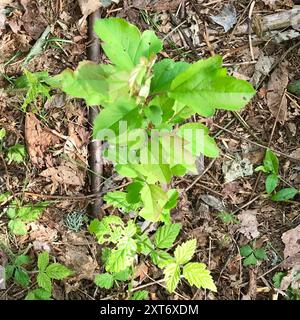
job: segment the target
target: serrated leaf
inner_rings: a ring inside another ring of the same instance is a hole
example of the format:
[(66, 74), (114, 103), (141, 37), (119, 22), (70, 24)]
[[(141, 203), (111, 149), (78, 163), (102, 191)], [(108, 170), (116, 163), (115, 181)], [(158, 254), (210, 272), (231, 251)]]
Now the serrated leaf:
[(178, 264), (184, 264), (190, 261), (192, 258), (195, 252), (196, 248), (196, 239), (191, 240), (187, 241), (186, 242), (182, 244), (177, 246), (174, 252), (175, 259)]
[(155, 243), (158, 248), (163, 249), (170, 248), (173, 244), (177, 237), (181, 229), (182, 225), (180, 223), (177, 223), (173, 224), (165, 225), (159, 228), (158, 229), (155, 234)]
[(144, 57), (148, 58), (152, 55), (158, 53), (162, 48), (162, 42), (157, 37), (154, 32), (148, 30), (141, 34), (138, 28), (122, 19), (118, 18), (109, 18), (105, 19), (101, 19), (96, 21), (94, 29), (96, 33), (104, 43), (101, 45), (104, 51), (113, 64), (124, 70), (131, 70), (140, 62), (140, 58)]
[(46, 80), (49, 85), (56, 88), (59, 88), (66, 93), (73, 97), (85, 99), (86, 103), (91, 106), (101, 104), (108, 99), (107, 94), (108, 90), (108, 86), (106, 78), (108, 77), (108, 73), (104, 69), (102, 65), (98, 65), (92, 62), (88, 61), (81, 61), (75, 71), (68, 69), (64, 70), (61, 74), (57, 75)]
[(106, 265), (106, 269), (108, 272), (117, 273), (123, 271), (128, 267), (132, 265), (134, 258), (134, 252), (131, 250), (126, 249), (128, 248), (124, 248), (122, 249), (113, 249), (107, 261)]
[(63, 265), (59, 263), (52, 263), (47, 267), (45, 271), (48, 276), (52, 279), (59, 280), (61, 280), (71, 275), (73, 272), (69, 269)]
[(129, 203), (127, 200), (127, 193), (119, 191), (115, 191), (113, 192), (108, 192), (103, 198), (107, 203), (108, 204), (112, 205), (114, 208), (118, 208), (122, 210), (123, 212), (127, 213), (131, 211), (136, 211), (140, 206), (140, 204), (138, 202), (137, 204)]
[(164, 270), (164, 278), (166, 285), (167, 289), (170, 293), (174, 292), (179, 282), (180, 278), (180, 268), (178, 264), (176, 263), (170, 263)]
[(263, 163), (266, 171), (272, 173), (276, 175), (278, 174), (279, 166), (279, 162), (277, 157), (272, 151), (268, 149), (266, 152)]
[(154, 247), (149, 237), (149, 236), (144, 233), (138, 237), (138, 242), (137, 244), (138, 248), (138, 252), (142, 253), (143, 255), (147, 255), (151, 253), (151, 252), (154, 248)]
[(246, 246), (242, 246), (240, 249), (240, 253), (242, 257), (246, 257), (250, 255), (253, 251), (252, 247), (249, 245), (244, 245)]
[(113, 287), (114, 279), (113, 275), (108, 273), (103, 273), (105, 274), (99, 274), (95, 276), (94, 283), (101, 288), (109, 289)]
[(150, 256), (152, 260), (152, 262), (160, 268), (162, 269), (171, 263), (174, 263), (174, 258), (168, 253), (164, 251), (160, 250), (155, 250), (150, 253)]
[(169, 96), (192, 108), (196, 112), (203, 116), (212, 116), (215, 109), (238, 110), (245, 106), (250, 100), (254, 96), (255, 92), (252, 86), (248, 82), (226, 75), (226, 69), (222, 69), (222, 58), (219, 56), (215, 56), (206, 60), (201, 60), (193, 64), (183, 72), (178, 75), (172, 82), (171, 89)]
[(52, 300), (51, 297), (51, 292), (45, 290), (41, 288), (37, 288), (29, 292), (28, 293), (25, 298), (25, 300)]
[(255, 265), (257, 264), (257, 259), (254, 254), (255, 253), (251, 253), (250, 255), (246, 257), (243, 261), (243, 264), (244, 266)]
[(49, 292), (53, 291), (52, 290), (52, 285), (50, 277), (45, 273), (44, 272), (40, 272), (37, 276), (37, 282), (39, 286)]
[(144, 290), (140, 290), (140, 291), (135, 292), (132, 296), (130, 300), (148, 300), (149, 295), (148, 291)]
[(141, 193), (141, 198), (144, 205), (144, 208), (140, 211), (139, 215), (143, 217), (145, 219), (155, 222), (159, 220), (164, 206), (167, 202), (168, 198), (165, 192), (159, 186), (151, 184), (149, 185), (147, 184), (142, 188)]
[(49, 253), (46, 251), (43, 252), (38, 255), (38, 266), (39, 270), (44, 271), (48, 265), (49, 263)]
[(114, 280), (121, 281), (125, 281), (129, 280), (129, 279), (132, 274), (132, 272), (131, 268), (126, 268), (125, 270), (118, 272), (117, 272), (113, 274)]
[(218, 292), (214, 282), (209, 270), (207, 270), (205, 264), (201, 263), (189, 263), (183, 267), (183, 276), (186, 278), (190, 285), (194, 285), (198, 288), (201, 288), (208, 289), (214, 292)]
[(275, 174), (269, 174), (266, 179), (265, 184), (266, 190), (268, 194), (271, 194), (276, 188), (278, 186), (279, 180), (278, 176)]
[(279, 191), (279, 192), (273, 195), (271, 199), (274, 201), (286, 201), (294, 198), (299, 192), (300, 191), (294, 188), (286, 188)]
[(168, 202), (165, 204), (164, 209), (171, 209), (176, 207), (178, 200), (179, 194), (177, 190), (175, 189), (171, 189), (167, 191), (168, 198)]
[(279, 289), (281, 285), (282, 279), (286, 276), (286, 272), (276, 272), (272, 279), (273, 283), (275, 288)]
[(5, 193), (1, 193), (0, 196), (0, 204), (1, 204), (6, 201), (7, 201), (10, 196), (11, 196), (10, 192), (3, 192)]
[(15, 282), (24, 287), (28, 287), (30, 282), (30, 280), (29, 276), (27, 272), (21, 269), (17, 268), (15, 269), (14, 278)]
[(27, 229), (25, 223), (20, 219), (13, 219), (15, 220), (10, 220), (8, 223), (8, 227), (10, 231), (16, 235), (23, 235), (27, 234)]
[(8, 164), (15, 162), (19, 164), (23, 162), (26, 154), (25, 147), (25, 146), (20, 144), (16, 144), (8, 148), (7, 154)]
[(13, 276), (15, 269), (16, 269), (14, 265), (6, 265), (5, 268), (5, 276), (6, 280), (8, 280)]

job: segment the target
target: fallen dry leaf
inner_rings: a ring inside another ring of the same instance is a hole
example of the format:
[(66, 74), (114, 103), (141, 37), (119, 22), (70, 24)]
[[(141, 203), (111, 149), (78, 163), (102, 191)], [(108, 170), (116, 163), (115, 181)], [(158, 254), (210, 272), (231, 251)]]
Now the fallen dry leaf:
[(66, 162), (66, 163), (61, 165), (57, 167), (52, 167), (45, 170), (40, 173), (41, 176), (51, 179), (53, 183), (59, 184), (75, 186), (83, 186), (84, 184), (84, 178), (85, 176), (84, 172), (74, 165), (70, 163)]
[(238, 230), (241, 233), (247, 238), (249, 239), (253, 239), (257, 238), (260, 234), (258, 230), (258, 222), (256, 217), (257, 213), (257, 210), (246, 210), (241, 212), (238, 216), (238, 218), (240, 222), (240, 226)]
[(298, 253), (300, 253), (300, 225), (297, 226), (297, 227), (286, 232), (282, 234), (282, 240), (285, 245), (284, 254), (284, 258), (292, 257)]
[(134, 279), (139, 278), (140, 278), (140, 281), (143, 281), (145, 279), (148, 272), (148, 268), (149, 269), (147, 265), (143, 262), (141, 262), (136, 268), (135, 274), (134, 275)]
[(270, 111), (276, 119), (278, 115), (278, 120), (282, 125), (287, 119), (287, 98), (284, 94), (286, 88), (289, 82), (288, 71), (285, 64), (283, 62), (272, 74), (268, 83), (267, 90), (268, 90), (267, 97), (267, 104)]
[(132, 6), (141, 10), (159, 11), (172, 10), (176, 10), (180, 4), (183, 0), (135, 0), (133, 1), (132, 2)]
[(83, 15), (87, 17), (89, 15), (94, 12), (101, 7), (101, 4), (99, 0), (78, 0), (81, 11)]
[[(41, 123), (36, 117), (33, 113), (27, 113), (25, 120), (25, 139), (27, 147), (28, 153), (33, 164), (40, 168), (44, 166), (45, 164), (46, 155), (48, 155), (47, 152), (51, 146), (59, 143), (59, 138), (55, 135), (48, 131), (43, 128)], [(46, 158), (49, 160), (47, 162), (49, 163), (50, 158)]]
[(85, 279), (93, 280), (95, 271), (98, 266), (97, 262), (95, 261), (89, 253), (88, 249), (84, 246), (67, 245), (64, 254), (60, 257), (61, 261), (75, 273), (78, 280)]

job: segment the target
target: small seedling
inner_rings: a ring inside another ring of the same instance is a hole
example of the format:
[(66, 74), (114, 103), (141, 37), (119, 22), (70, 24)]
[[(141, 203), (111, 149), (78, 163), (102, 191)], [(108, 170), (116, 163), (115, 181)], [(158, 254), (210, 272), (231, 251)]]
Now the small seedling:
[(27, 265), (30, 263), (30, 258), (29, 256), (24, 254), (20, 254), (13, 258), (12, 264), (8, 264), (5, 268), (6, 278), (6, 280), (8, 280), (12, 277), (15, 282), (23, 287), (28, 287), (30, 283), (30, 278), (28, 272), (25, 267)]
[(25, 146), (21, 144), (16, 144), (8, 148), (7, 152), (7, 156), (8, 164), (12, 164), (10, 163), (15, 162), (18, 164), (23, 163), (25, 159), (26, 153)]
[[(264, 159), (263, 164), (255, 169), (256, 172), (261, 171), (268, 175), (267, 176), (265, 182), (265, 186), (267, 193), (271, 195), (279, 185), (279, 180), (283, 180), (279, 174), (279, 161), (277, 157), (271, 150), (267, 150)], [(300, 193), (300, 189), (298, 190), (294, 188), (290, 187), (291, 188), (286, 188), (282, 189), (278, 192), (272, 195), (271, 199), (274, 201), (286, 201), (294, 198), (298, 194)]]
[(94, 283), (101, 288), (109, 289), (113, 287), (114, 283), (118, 281), (124, 281), (122, 282), (129, 280), (129, 279), (132, 274), (132, 272), (130, 268), (128, 268), (123, 271), (122, 271), (115, 273), (107, 273), (99, 274), (95, 276)]
[(37, 220), (42, 213), (49, 204), (49, 202), (39, 202), (35, 204), (23, 204), (18, 200), (13, 200), (10, 204), (6, 211), (7, 216), (10, 220), (8, 224), (9, 230), (16, 235), (23, 235), (27, 234), (27, 230), (26, 223), (31, 222)]
[[(296, 289), (292, 284), (290, 284), (284, 293), (284, 296), (286, 300), (300, 300), (300, 291), (298, 287), (298, 285)], [(289, 274), (286, 272), (276, 272), (273, 277), (272, 279), (273, 283), (275, 289), (280, 289), (283, 278), (287, 276)], [(295, 274), (295, 275), (292, 282), (296, 282), (297, 283), (300, 279), (300, 272), (299, 272)], [(283, 293), (283, 291), (279, 291), (282, 293)]]
[(257, 265), (258, 262), (261, 261), (267, 260), (267, 256), (265, 248), (255, 248), (255, 244), (251, 245), (246, 245), (241, 247), (240, 249), (240, 253), (243, 258), (243, 264), (244, 266)]
[(140, 291), (135, 292), (130, 299), (131, 300), (147, 300), (149, 299), (149, 295), (148, 291), (144, 290), (140, 290)]
[(222, 212), (219, 213), (218, 216), (222, 221), (223, 223), (228, 224), (238, 224), (239, 222), (238, 218), (232, 213), (230, 213), (222, 211)]

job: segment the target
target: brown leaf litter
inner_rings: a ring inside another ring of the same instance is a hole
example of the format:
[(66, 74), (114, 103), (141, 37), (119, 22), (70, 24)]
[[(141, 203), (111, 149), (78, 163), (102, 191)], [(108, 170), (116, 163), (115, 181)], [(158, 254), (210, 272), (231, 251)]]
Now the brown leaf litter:
[(51, 164), (51, 155), (49, 152), (49, 148), (53, 147), (60, 142), (60, 139), (55, 135), (45, 128), (42, 124), (36, 117), (33, 113), (27, 113), (25, 120), (25, 139), (28, 153), (33, 164), (40, 168), (44, 167), (47, 163), (49, 167)]
[(257, 238), (260, 234), (258, 230), (258, 222), (256, 217), (257, 215), (257, 210), (243, 210), (238, 216), (238, 218), (240, 222), (240, 226), (238, 230), (241, 234), (242, 234), (247, 238), (251, 240)]

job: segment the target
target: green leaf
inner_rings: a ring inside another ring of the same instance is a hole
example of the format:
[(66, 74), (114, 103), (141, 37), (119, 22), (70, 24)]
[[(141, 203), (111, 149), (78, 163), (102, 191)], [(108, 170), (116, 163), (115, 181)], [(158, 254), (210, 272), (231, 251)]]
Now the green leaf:
[(8, 227), (10, 231), (16, 235), (23, 235), (27, 234), (27, 229), (25, 223), (20, 219), (13, 219), (15, 220), (10, 220), (8, 223)]
[(252, 247), (249, 245), (244, 245), (246, 246), (242, 246), (240, 249), (240, 253), (242, 257), (248, 257), (253, 251)]
[(48, 265), (49, 263), (49, 253), (46, 251), (43, 252), (38, 255), (38, 266), (39, 270), (44, 271)]
[(171, 293), (174, 292), (180, 280), (180, 266), (176, 263), (170, 263), (164, 270), (164, 279), (166, 283), (167, 290)]
[(183, 61), (176, 62), (171, 59), (163, 59), (155, 64), (153, 68), (153, 71), (154, 75), (151, 84), (151, 93), (158, 93), (167, 92), (170, 88), (172, 82), (175, 77), (179, 74), (184, 71), (188, 68), (189, 64)]
[(140, 206), (140, 204), (138, 202), (137, 204), (129, 203), (127, 199), (127, 193), (119, 191), (115, 191), (113, 192), (109, 192), (102, 198), (108, 203), (106, 204), (111, 204), (114, 208), (118, 208), (122, 210), (123, 212), (127, 213), (131, 211), (136, 211)]
[(159, 221), (161, 214), (165, 204), (167, 203), (168, 199), (167, 195), (163, 189), (156, 185), (150, 184), (145, 184), (141, 191), (141, 198), (144, 205), (144, 208), (140, 211), (139, 215), (143, 217), (144, 219), (149, 220), (154, 222)]
[(37, 282), (39, 286), (49, 292), (53, 291), (52, 290), (52, 285), (50, 277), (45, 273), (43, 272), (39, 272), (37, 276)]
[(265, 184), (267, 193), (270, 194), (275, 190), (278, 185), (279, 181), (279, 179), (277, 175), (275, 174), (269, 174), (266, 179)]
[(273, 283), (275, 288), (279, 289), (281, 285), (282, 280), (286, 275), (288, 273), (284, 272), (276, 272), (272, 279)]
[[(134, 100), (120, 99), (114, 103), (110, 104), (110, 106), (101, 111), (96, 118), (94, 122), (93, 135), (95, 139), (104, 140), (110, 141), (110, 142), (115, 144), (117, 142), (116, 137), (117, 137), (123, 134), (127, 134), (128, 131), (132, 131), (134, 129), (140, 129), (142, 126), (142, 119), (139, 113), (139, 109)], [(124, 126), (119, 125), (122, 120)], [(128, 140), (125, 140), (125, 143), (128, 143)]]
[(265, 173), (269, 173), (268, 172), (264, 166), (263, 165), (259, 165), (261, 166), (256, 167), (254, 171), (257, 172), (261, 171)]
[(198, 156), (201, 154), (205, 155), (205, 156), (214, 158), (219, 156), (219, 150), (216, 143), (213, 138), (209, 136), (207, 127), (200, 123), (188, 123), (181, 126), (178, 131), (178, 135), (190, 144), (186, 147), (194, 156)]
[(3, 192), (5, 193), (1, 193), (0, 196), (0, 204), (1, 204), (6, 201), (8, 200), (8, 198), (12, 195), (8, 192)]
[(117, 273), (123, 271), (132, 265), (134, 258), (134, 254), (135, 252), (129, 248), (124, 248), (120, 249), (114, 249), (112, 250), (110, 255), (106, 264), (106, 269), (108, 272)]
[(196, 239), (191, 239), (193, 240), (186, 241), (186, 242), (182, 244), (177, 246), (174, 253), (175, 258), (177, 263), (182, 265), (185, 264), (191, 260), (195, 252), (196, 248)]
[(150, 256), (152, 260), (152, 262), (160, 268), (162, 268), (161, 269), (174, 262), (174, 258), (168, 253), (164, 251), (160, 250), (155, 250), (150, 253)]
[(177, 223), (173, 224), (165, 225), (159, 228), (158, 229), (155, 234), (155, 243), (158, 248), (163, 249), (170, 248), (173, 244), (177, 237), (181, 229), (182, 225), (180, 223)]
[(45, 209), (49, 204), (49, 202), (45, 202), (47, 201), (43, 202), (39, 202), (35, 204), (27, 204), (18, 208), (17, 211), (17, 216), (23, 220), (24, 222), (26, 221), (27, 222), (34, 221), (38, 219)]
[(108, 273), (103, 273), (105, 274), (99, 274), (95, 276), (94, 283), (101, 288), (109, 289), (113, 287), (114, 279), (113, 275), (112, 275)]
[(245, 106), (255, 94), (253, 87), (247, 82), (242, 80), (237, 80), (236, 78), (226, 75), (226, 69), (222, 69), (222, 58), (219, 56), (215, 56), (206, 60), (201, 60), (193, 64), (183, 72), (178, 75), (172, 82), (171, 89), (169, 96), (182, 103), (190, 107), (196, 112), (203, 116), (212, 116), (216, 107), (228, 110), (238, 110)]
[(15, 269), (14, 278), (15, 282), (24, 287), (28, 287), (30, 282), (30, 280), (29, 276), (27, 272), (19, 268), (17, 268)]
[(149, 299), (149, 295), (148, 291), (144, 290), (140, 290), (140, 291), (135, 292), (132, 296), (130, 300), (147, 300)]
[(168, 198), (168, 202), (165, 204), (164, 209), (171, 209), (175, 207), (176, 207), (178, 200), (179, 195), (177, 190), (175, 189), (171, 189), (167, 191)]
[(7, 154), (8, 164), (10, 164), (13, 162), (15, 162), (19, 164), (23, 162), (25, 157), (26, 152), (25, 150), (25, 146), (20, 144), (16, 144), (10, 147), (9, 148)]
[(243, 264), (245, 267), (251, 265), (256, 265), (257, 263), (257, 259), (254, 254), (253, 252), (243, 260)]
[(37, 288), (29, 292), (28, 293), (25, 298), (25, 300), (51, 300), (51, 292), (45, 290), (41, 288)]
[(183, 275), (187, 280), (191, 286), (194, 285), (198, 288), (201, 288), (208, 289), (214, 292), (218, 292), (214, 282), (209, 270), (207, 270), (205, 264), (201, 263), (189, 263), (183, 267)]
[(141, 34), (138, 28), (122, 19), (118, 18), (109, 18), (105, 19), (100, 19), (96, 21), (94, 29), (96, 33), (104, 43), (101, 45), (105, 53), (111, 61), (115, 65), (122, 69), (130, 71), (140, 62), (140, 58), (143, 57), (149, 58), (151, 55), (156, 54), (162, 49), (162, 42), (157, 37), (154, 32), (148, 30)]
[(6, 131), (5, 128), (1, 128), (0, 131), (0, 140), (1, 142), (6, 135)]
[(117, 272), (113, 274), (114, 280), (121, 281), (125, 281), (129, 280), (130, 276), (131, 278), (132, 273), (131, 268), (126, 268), (125, 270), (118, 272)]
[(46, 81), (51, 87), (59, 88), (66, 93), (73, 97), (85, 99), (86, 103), (91, 106), (101, 104), (107, 100), (108, 98), (107, 94), (108, 90), (108, 86), (107, 81), (108, 73), (104, 69), (103, 65), (98, 65), (92, 62), (88, 61), (81, 61), (75, 71), (68, 69), (65, 70), (60, 74), (50, 78)]
[(272, 151), (268, 149), (266, 152), (265, 157), (263, 163), (265, 168), (267, 172), (274, 173), (272, 174), (278, 175), (279, 166), (279, 162), (277, 157)]
[(8, 279), (12, 278), (13, 275), (15, 270), (16, 269), (14, 265), (6, 265), (5, 268), (5, 276), (6, 280), (10, 280)]
[(52, 263), (47, 267), (45, 271), (48, 276), (52, 279), (59, 280), (61, 280), (71, 275), (73, 272), (69, 269), (63, 265), (59, 263)]
[(138, 241), (137, 244), (138, 248), (138, 252), (142, 253), (144, 255), (148, 255), (154, 248), (154, 247), (149, 237), (144, 233), (138, 237)]
[(160, 107), (156, 106), (153, 105), (145, 109), (144, 112), (145, 116), (149, 119), (150, 122), (156, 126), (160, 124), (162, 121), (162, 111)]
[(138, 203), (141, 201), (140, 196), (140, 192), (143, 186), (143, 183), (137, 181), (128, 185), (126, 189), (127, 193), (126, 195), (126, 199), (128, 202), (129, 203), (133, 204)]
[(23, 255), (18, 255), (15, 260), (14, 263), (16, 267), (21, 267), (19, 266), (25, 265), (31, 262), (29, 261), (31, 260), (29, 256), (27, 255), (25, 255), (21, 254)]
[(286, 188), (279, 191), (279, 192), (273, 195), (271, 199), (274, 201), (284, 201), (292, 199), (299, 193), (299, 190), (298, 190), (294, 188)]
[(290, 92), (298, 96), (299, 98), (300, 96), (300, 80), (299, 80), (295, 81), (295, 82), (288, 85), (288, 88), (289, 92)]
[(267, 260), (267, 256), (266, 252), (264, 248), (258, 248), (254, 250), (254, 254), (257, 259), (260, 260)]

